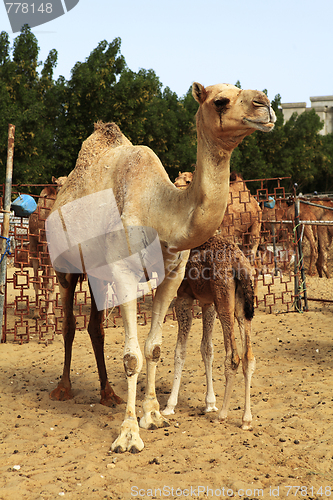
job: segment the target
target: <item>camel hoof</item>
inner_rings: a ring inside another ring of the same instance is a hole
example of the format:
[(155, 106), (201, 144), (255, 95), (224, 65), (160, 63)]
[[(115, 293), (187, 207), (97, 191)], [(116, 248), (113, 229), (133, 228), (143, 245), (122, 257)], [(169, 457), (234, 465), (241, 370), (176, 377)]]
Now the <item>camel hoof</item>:
[(49, 395), (50, 399), (56, 401), (66, 401), (74, 398), (71, 388), (66, 388), (62, 385), (59, 384), (56, 389), (53, 390)]
[(118, 396), (112, 391), (112, 393), (108, 393), (104, 390), (102, 391), (101, 392), (101, 397), (100, 404), (101, 404), (108, 407), (114, 407), (117, 405), (124, 403), (124, 400)]
[(161, 413), (161, 414), (166, 416), (170, 415), (174, 415), (175, 414), (174, 407), (169, 407), (167, 406)]
[(163, 417), (160, 412), (156, 410), (152, 410), (152, 411), (146, 413), (140, 420), (140, 427), (141, 427), (147, 430), (154, 430), (158, 428), (169, 427), (170, 424), (169, 424), (168, 420)]
[(226, 422), (226, 419), (213, 418), (209, 421), (212, 423), (216, 425), (222, 424)]
[(243, 422), (241, 427), (243, 431), (244, 430), (251, 430), (252, 428), (251, 422)]
[(118, 446), (113, 449), (111, 448), (114, 453), (122, 453), (123, 451), (120, 446)]
[(218, 409), (214, 404), (210, 405), (207, 405), (205, 409), (205, 413), (215, 412), (219, 410)]
[(122, 453), (127, 451), (134, 454), (140, 452), (144, 448), (144, 444), (139, 434), (139, 428), (136, 420), (129, 419), (124, 421), (122, 425), (120, 434), (111, 446), (111, 450), (116, 453)]
[(140, 452), (142, 450), (139, 450), (136, 446), (132, 446), (130, 450), (128, 451), (132, 454), (136, 454)]

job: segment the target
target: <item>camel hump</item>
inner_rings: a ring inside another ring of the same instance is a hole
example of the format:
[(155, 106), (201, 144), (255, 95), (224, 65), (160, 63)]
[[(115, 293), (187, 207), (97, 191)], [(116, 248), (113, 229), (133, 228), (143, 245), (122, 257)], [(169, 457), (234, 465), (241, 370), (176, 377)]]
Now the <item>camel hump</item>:
[(107, 147), (130, 146), (132, 144), (121, 131), (117, 124), (113, 122), (109, 123), (105, 123), (101, 121), (99, 121), (93, 125), (95, 131), (93, 135), (97, 135), (99, 141), (104, 142)]
[(121, 131), (119, 127), (114, 123), (106, 123), (99, 121), (94, 125), (95, 130), (83, 143), (77, 159), (76, 165), (74, 170), (77, 174), (89, 169), (92, 165), (96, 165), (96, 162), (108, 151), (112, 148), (123, 146), (132, 146), (132, 144)]

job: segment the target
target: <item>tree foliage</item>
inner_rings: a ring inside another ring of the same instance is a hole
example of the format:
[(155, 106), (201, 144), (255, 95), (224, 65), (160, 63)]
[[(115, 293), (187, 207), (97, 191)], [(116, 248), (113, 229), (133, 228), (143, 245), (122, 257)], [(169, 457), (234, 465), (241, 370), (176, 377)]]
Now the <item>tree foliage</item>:
[(14, 181), (24, 183), (47, 182), (50, 177), (48, 170), (52, 170), (55, 164), (54, 139), (56, 120), (59, 110), (59, 102), (54, 99), (53, 78), (53, 70), (57, 61), (57, 54), (55, 50), (51, 51), (39, 75), (38, 70), (38, 55), (39, 49), (37, 41), (26, 24), (14, 42), (12, 60), (10, 56), (8, 35), (2, 31), (0, 39), (0, 52), (1, 56), (0, 69), (0, 100), (1, 104), (0, 123), (0, 163), (1, 171), (5, 171), (7, 152), (7, 141), (8, 123), (12, 123), (16, 126), (15, 139), (15, 160)]
[[(4, 182), (7, 153), (8, 123), (16, 124), (13, 183), (49, 183), (52, 175), (66, 175), (73, 169), (82, 143), (93, 131), (94, 122), (99, 120), (116, 122), (128, 138), (135, 144), (144, 144), (152, 148), (161, 160), (172, 180), (182, 171), (193, 170), (196, 160), (196, 143), (195, 114), (198, 106), (191, 94), (191, 89), (181, 98), (168, 87), (164, 88), (154, 71), (141, 69), (137, 73), (128, 68), (124, 56), (120, 53), (121, 39), (115, 38), (111, 43), (102, 40), (83, 62), (76, 62), (68, 81), (61, 77), (54, 81), (53, 73), (57, 63), (57, 50), (51, 50), (43, 64), (38, 62), (39, 49), (37, 39), (26, 24), (15, 39), (11, 50), (8, 33), (0, 33), (0, 182)], [(268, 134), (257, 132), (246, 138), (233, 153), (230, 165), (247, 179), (291, 176), (291, 183), (296, 182), (303, 191), (316, 191), (333, 190), (333, 135), (319, 135), (322, 125), (314, 110), (298, 115), (294, 115), (284, 125), (280, 104), (281, 97), (277, 95), (271, 102), (278, 118), (274, 130)], [(242, 88), (238, 80), (235, 86)]]

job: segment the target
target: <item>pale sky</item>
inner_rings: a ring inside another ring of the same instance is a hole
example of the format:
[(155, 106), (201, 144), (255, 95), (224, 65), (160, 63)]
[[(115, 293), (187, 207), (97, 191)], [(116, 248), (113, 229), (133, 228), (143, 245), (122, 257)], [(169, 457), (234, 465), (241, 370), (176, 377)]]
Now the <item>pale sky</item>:
[[(69, 80), (71, 69), (77, 61), (84, 61), (99, 42), (105, 39), (110, 42), (116, 37), (122, 38), (121, 52), (131, 70), (153, 69), (164, 86), (168, 87), (182, 97), (195, 80), (205, 85), (220, 83), (235, 83), (239, 79), (243, 88), (267, 89), (269, 99), (280, 93), (283, 102), (310, 102), (310, 96), (333, 95), (333, 66), (332, 61), (333, 39), (333, 0), (327, 0), (167, 0), (80, 0), (74, 8), (62, 16), (32, 30), (38, 40), (40, 48), (39, 60), (44, 62), (49, 51), (54, 48), (58, 50), (58, 63), (54, 77), (62, 75)], [(13, 34), (4, 6), (0, 6), (0, 30), (9, 33), (12, 43), (17, 34)]]

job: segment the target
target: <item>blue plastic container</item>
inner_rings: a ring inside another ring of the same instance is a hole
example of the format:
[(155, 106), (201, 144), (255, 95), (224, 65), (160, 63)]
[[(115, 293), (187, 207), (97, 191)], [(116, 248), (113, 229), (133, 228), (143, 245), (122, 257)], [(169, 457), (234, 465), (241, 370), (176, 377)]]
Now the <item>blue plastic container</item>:
[(36, 202), (32, 196), (26, 194), (22, 194), (14, 200), (11, 204), (11, 210), (13, 210), (14, 211), (16, 216), (21, 217), (28, 217), (36, 210), (37, 206)]
[(267, 208), (273, 209), (275, 206), (275, 199), (273, 197), (269, 196), (268, 199), (268, 201), (264, 201), (264, 206)]

